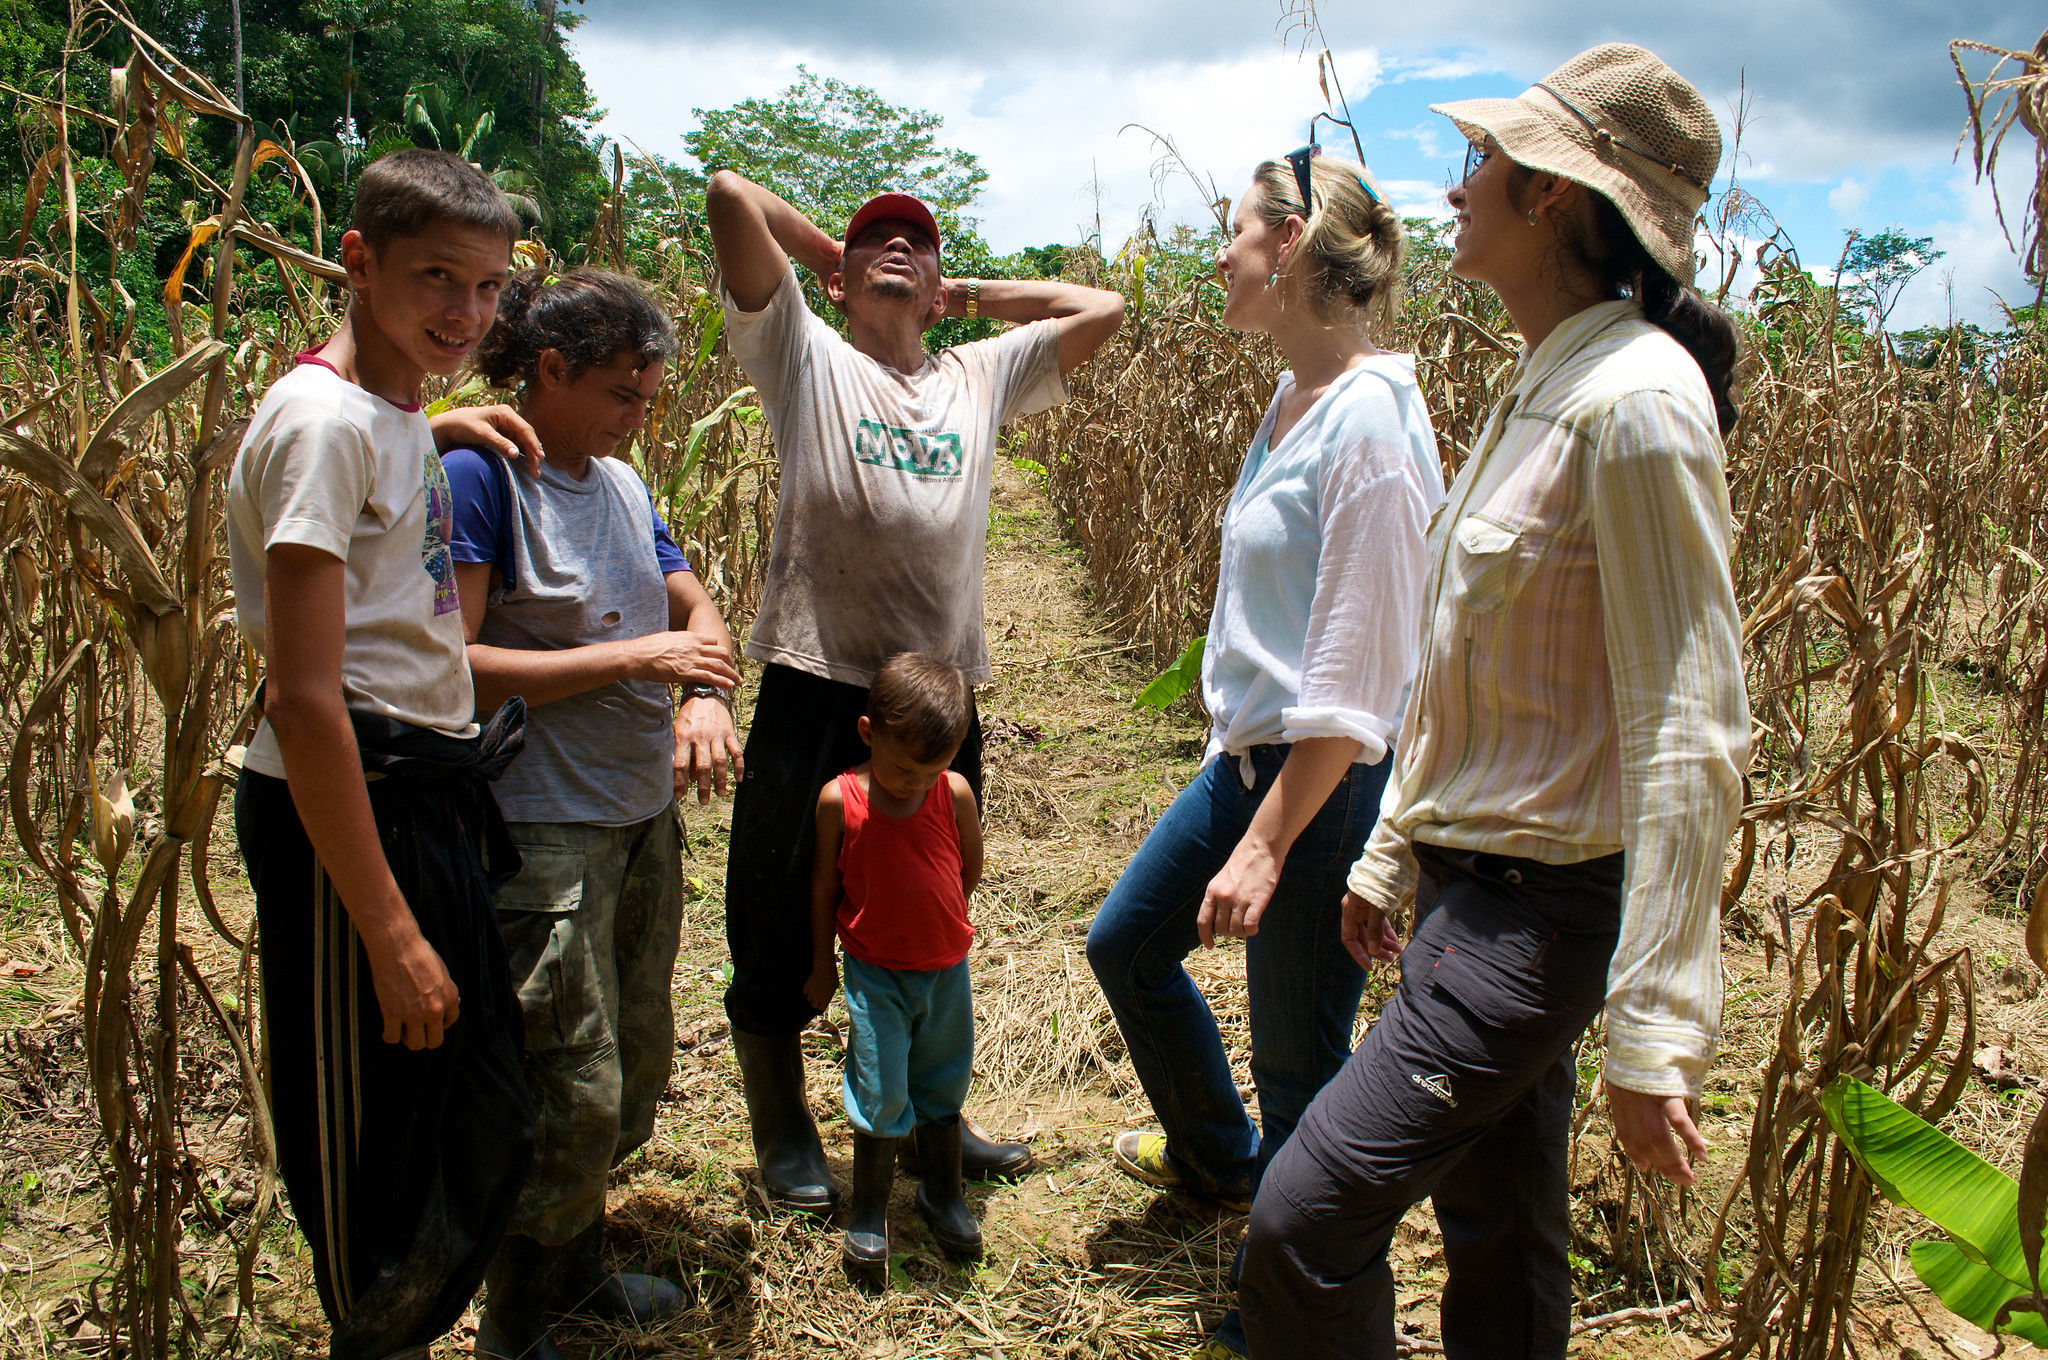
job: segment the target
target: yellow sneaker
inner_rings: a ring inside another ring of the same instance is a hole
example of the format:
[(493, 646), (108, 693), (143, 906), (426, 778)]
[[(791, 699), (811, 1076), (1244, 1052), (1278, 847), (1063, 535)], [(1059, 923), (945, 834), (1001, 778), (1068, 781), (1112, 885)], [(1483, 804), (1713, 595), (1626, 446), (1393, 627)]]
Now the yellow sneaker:
[[(1181, 1191), (1210, 1199), (1235, 1213), (1248, 1213), (1250, 1206), (1249, 1199), (1209, 1195), (1185, 1182), (1166, 1156), (1167, 1138), (1163, 1133), (1148, 1131), (1124, 1131), (1113, 1140), (1113, 1160), (1119, 1170), (1141, 1183), (1161, 1189)], [(1235, 1354), (1226, 1348), (1225, 1357)]]
[(1221, 1338), (1213, 1336), (1208, 1339), (1190, 1355), (1189, 1360), (1246, 1360), (1245, 1356), (1225, 1343)]

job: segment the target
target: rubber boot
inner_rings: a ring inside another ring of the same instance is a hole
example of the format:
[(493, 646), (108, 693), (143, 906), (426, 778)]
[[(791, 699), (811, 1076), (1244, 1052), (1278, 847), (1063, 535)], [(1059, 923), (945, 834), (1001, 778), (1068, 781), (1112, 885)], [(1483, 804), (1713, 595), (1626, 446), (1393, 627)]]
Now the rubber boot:
[(958, 1116), (920, 1125), (912, 1132), (923, 1173), (915, 1204), (944, 1252), (952, 1258), (967, 1260), (979, 1259), (984, 1249), (981, 1229), (964, 1197), (962, 1187), (962, 1119)]
[(506, 1234), (485, 1275), (486, 1299), (472, 1354), (479, 1360), (567, 1360), (548, 1335), (546, 1317), (555, 1289), (564, 1248), (548, 1246), (522, 1235)]
[(854, 1163), (852, 1201), (842, 1245), (842, 1261), (847, 1275), (858, 1285), (873, 1291), (887, 1288), (889, 1261), (887, 1210), (894, 1179), (898, 1139), (876, 1137), (854, 1131)]
[[(1033, 1158), (1028, 1146), (1022, 1143), (1003, 1143), (990, 1140), (973, 1121), (963, 1115), (960, 1119), (962, 1130), (962, 1174), (966, 1180), (985, 1182), (996, 1181), (1011, 1182), (1019, 1179), (1031, 1170)], [(921, 1177), (922, 1171), (916, 1148), (916, 1139), (904, 1139), (901, 1162), (904, 1173), (914, 1178)]]
[(834, 1197), (820, 1139), (805, 1097), (803, 1060), (799, 1035), (759, 1036), (735, 1030), (731, 1038), (741, 1070), (757, 1164), (771, 1202), (824, 1217), (832, 1212)]
[(575, 1317), (646, 1326), (682, 1309), (687, 1302), (683, 1289), (668, 1280), (648, 1274), (606, 1271), (602, 1265), (601, 1250), (605, 1221), (602, 1215), (564, 1248), (554, 1300), (556, 1311)]

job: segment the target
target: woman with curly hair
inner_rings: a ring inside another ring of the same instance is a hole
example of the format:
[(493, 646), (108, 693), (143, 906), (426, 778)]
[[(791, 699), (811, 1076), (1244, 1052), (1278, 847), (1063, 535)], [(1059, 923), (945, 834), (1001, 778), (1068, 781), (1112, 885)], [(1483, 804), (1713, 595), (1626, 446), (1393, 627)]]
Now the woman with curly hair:
[[(607, 1172), (650, 1136), (674, 1048), (670, 981), (679, 941), (682, 888), (678, 799), (694, 785), (702, 801), (725, 789), (740, 749), (728, 704), (737, 676), (728, 629), (667, 531), (633, 465), (611, 455), (638, 431), (677, 346), (668, 318), (636, 282), (614, 273), (582, 268), (557, 276), (529, 269), (510, 280), (474, 362), (491, 383), (516, 389), (516, 408), (539, 436), (546, 457), (536, 473), (466, 449), (444, 459), (456, 503), (451, 547), (479, 705), (519, 693), (529, 705), (525, 748), (495, 787), (523, 866), (496, 898), (525, 1021), (528, 1068), (541, 1111), (534, 1162), (503, 1245), (486, 1279), (487, 1302), (476, 1345), (479, 1356), (554, 1360), (545, 1317), (554, 1312), (644, 1323), (680, 1304), (680, 1290), (655, 1276), (606, 1272), (600, 1264)], [(670, 688), (686, 687), (679, 709)]]

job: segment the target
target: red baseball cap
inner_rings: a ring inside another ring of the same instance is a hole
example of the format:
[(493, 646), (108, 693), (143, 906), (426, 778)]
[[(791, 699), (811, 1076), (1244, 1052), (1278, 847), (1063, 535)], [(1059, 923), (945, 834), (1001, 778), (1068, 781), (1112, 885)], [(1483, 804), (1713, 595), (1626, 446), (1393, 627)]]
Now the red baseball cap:
[(936, 250), (942, 250), (941, 234), (933, 214), (922, 200), (907, 194), (890, 192), (875, 196), (858, 209), (849, 222), (842, 243), (848, 246), (866, 226), (877, 220), (895, 219), (911, 224), (926, 233)]

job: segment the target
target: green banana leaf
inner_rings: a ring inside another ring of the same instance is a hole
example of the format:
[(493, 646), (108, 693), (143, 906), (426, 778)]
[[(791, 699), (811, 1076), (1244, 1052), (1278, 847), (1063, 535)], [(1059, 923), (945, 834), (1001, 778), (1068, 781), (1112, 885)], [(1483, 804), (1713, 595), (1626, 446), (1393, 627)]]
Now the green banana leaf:
[(1134, 706), (1162, 711), (1200, 684), (1202, 661), (1206, 637), (1200, 634), (1191, 641), (1173, 664), (1147, 684), (1134, 701)]
[[(1951, 1241), (1916, 1243), (1910, 1255), (1916, 1274), (1952, 1311), (1988, 1331), (1993, 1329), (1998, 1309), (2011, 1299), (2032, 1293), (2019, 1235), (2016, 1181), (1866, 1083), (1845, 1075), (1837, 1077), (1822, 1094), (1822, 1108), (1835, 1131), (1886, 1198), (1926, 1216), (1950, 1235)], [(2048, 1348), (2048, 1325), (2035, 1313), (2014, 1313), (2003, 1329)]]
[[(2002, 1274), (1968, 1260), (1952, 1242), (1926, 1241), (1913, 1244), (1909, 1254), (1915, 1275), (1937, 1295), (1949, 1310), (1990, 1332), (1999, 1308), (2011, 1298), (2028, 1292), (2024, 1286), (2017, 1287)], [(2004, 1330), (2048, 1349), (2048, 1324), (2036, 1313), (2016, 1312), (2009, 1317)]]

